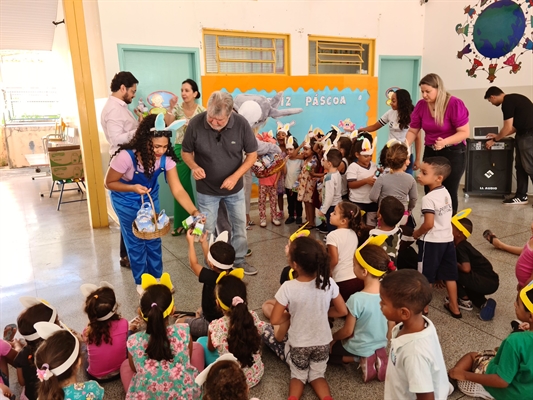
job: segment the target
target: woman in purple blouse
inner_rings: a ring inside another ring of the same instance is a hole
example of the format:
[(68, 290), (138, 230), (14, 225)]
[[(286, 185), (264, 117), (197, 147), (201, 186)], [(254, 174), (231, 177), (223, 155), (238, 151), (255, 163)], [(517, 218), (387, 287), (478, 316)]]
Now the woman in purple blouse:
[[(442, 156), (448, 159), (451, 165), (451, 174), (444, 180), (443, 184), (449, 192), (452, 200), (453, 214), (457, 213), (458, 203), (458, 198), (457, 194), (460, 180), (465, 170), (466, 160), (466, 140), (469, 136), (469, 113), (463, 102), (446, 91), (442, 80), (438, 75), (431, 73), (422, 78), (419, 85), (423, 99), (417, 103), (411, 116), (410, 128), (406, 136), (407, 143), (412, 143), (422, 128), (425, 133), (423, 158), (438, 156)], [(414, 167), (415, 171), (420, 166), (421, 151), (417, 149)]]

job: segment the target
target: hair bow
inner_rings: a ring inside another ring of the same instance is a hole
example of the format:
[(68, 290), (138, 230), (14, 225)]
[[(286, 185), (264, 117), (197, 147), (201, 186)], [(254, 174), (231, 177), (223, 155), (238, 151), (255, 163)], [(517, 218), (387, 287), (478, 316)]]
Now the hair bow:
[(38, 322), (33, 325), (40, 337), (45, 340), (57, 332), (64, 330), (68, 331), (75, 339), (75, 345), (73, 351), (67, 360), (57, 367), (49, 370), (49, 364), (43, 364), (40, 369), (38, 367), (37, 375), (40, 381), (47, 380), (53, 375), (58, 376), (62, 374), (70, 368), (75, 363), (79, 356), (79, 350), (80, 346), (79, 341), (72, 331), (65, 324), (61, 323), (61, 327), (55, 324), (48, 322)]
[(385, 274), (385, 271), (381, 271), (376, 269), (366, 262), (360, 253), (361, 249), (365, 247), (366, 245), (370, 244), (380, 246), (384, 243), (388, 236), (389, 235), (381, 234), (383, 235), (372, 236), (359, 247), (355, 250), (355, 257), (360, 265), (365, 269), (371, 274), (377, 277), (380, 277)]
[[(173, 290), (173, 285), (171, 281), (169, 273), (163, 273), (160, 278), (159, 283), (156, 278), (149, 274), (145, 273), (141, 277), (141, 287), (145, 290), (151, 286), (159, 284), (166, 286), (168, 289)], [(172, 295), (172, 300), (168, 307), (163, 313), (163, 317), (165, 318), (170, 315), (173, 309), (174, 305), (174, 299)], [(147, 318), (142, 314), (143, 319), (147, 322)]]
[(163, 113), (157, 115), (155, 122), (155, 126), (149, 130), (152, 132), (162, 132), (169, 131), (171, 132), (176, 130), (183, 126), (188, 121), (185, 119), (183, 119), (172, 122), (169, 126), (166, 126)]
[[(57, 318), (57, 310), (45, 300), (39, 299), (35, 297), (27, 296), (23, 296), (18, 299), (24, 307), (29, 308), (41, 304), (43, 304), (52, 310), (52, 314), (48, 322), (54, 324)], [(42, 338), (37, 332), (29, 335), (22, 335), (26, 340), (33, 341)]]
[(458, 230), (464, 234), (467, 239), (471, 234), (468, 230), (460, 221), (462, 219), (467, 217), (471, 212), (471, 208), (467, 208), (458, 212), (457, 214), (452, 217), (452, 223)]

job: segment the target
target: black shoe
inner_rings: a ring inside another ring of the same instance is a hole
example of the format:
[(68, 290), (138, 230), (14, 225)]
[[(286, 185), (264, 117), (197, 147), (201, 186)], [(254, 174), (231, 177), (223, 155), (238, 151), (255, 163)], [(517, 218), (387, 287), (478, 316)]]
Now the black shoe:
[(528, 198), (527, 196), (515, 197), (517, 196), (514, 197), (503, 201), (503, 204), (510, 205), (518, 205), (527, 204), (528, 202)]
[(296, 217), (295, 222), (295, 223), (299, 225), (302, 224), (302, 217)]
[(131, 269), (130, 262), (129, 263), (129, 259), (126, 255), (126, 257), (122, 257), (120, 260), (120, 266), (126, 268)]
[(318, 227), (317, 225), (317, 230), (319, 230), (319, 232), (324, 234), (328, 233), (327, 224), (323, 222), (324, 223), (321, 223)]
[(287, 218), (285, 222), (285, 224), (291, 224), (295, 222), (295, 219), (291, 216)]

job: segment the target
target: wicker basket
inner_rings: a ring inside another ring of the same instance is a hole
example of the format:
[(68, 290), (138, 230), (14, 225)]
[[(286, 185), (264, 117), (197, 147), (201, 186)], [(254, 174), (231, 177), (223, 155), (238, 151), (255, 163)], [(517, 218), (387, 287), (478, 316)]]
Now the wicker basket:
[(251, 168), (252, 171), (257, 178), (265, 178), (273, 175), (280, 171), (284, 167), (285, 163), (285, 159), (278, 154), (276, 154), (272, 163), (268, 168), (263, 165), (261, 160), (261, 168), (254, 164)]
[[(153, 217), (155, 225), (155, 232), (143, 232), (139, 231), (136, 225), (135, 220), (132, 224), (132, 230), (134, 235), (139, 239), (148, 240), (160, 238), (167, 234), (170, 230), (170, 220), (165, 224), (163, 228), (159, 229), (157, 225), (157, 219), (158, 219), (154, 204), (152, 198), (148, 192), (147, 195), (149, 199), (152, 207)], [(141, 195), (142, 203), (144, 203), (143, 195)]]

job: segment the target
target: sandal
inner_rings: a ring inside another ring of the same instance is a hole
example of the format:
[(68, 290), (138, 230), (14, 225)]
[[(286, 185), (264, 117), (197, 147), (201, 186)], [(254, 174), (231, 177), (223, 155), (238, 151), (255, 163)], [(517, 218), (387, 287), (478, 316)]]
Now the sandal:
[(462, 315), (460, 311), (459, 314), (456, 314), (451, 311), (449, 307), (449, 303), (445, 303), (443, 306), (453, 318), (458, 319), (462, 318)]
[(172, 231), (171, 235), (175, 237), (177, 236), (181, 236), (185, 231), (186, 230), (182, 227), (178, 227), (178, 228)]
[(498, 237), (495, 236), (490, 229), (488, 229), (484, 231), (483, 234), (484, 239), (485, 239), (491, 244), (493, 244), (493, 240)]

